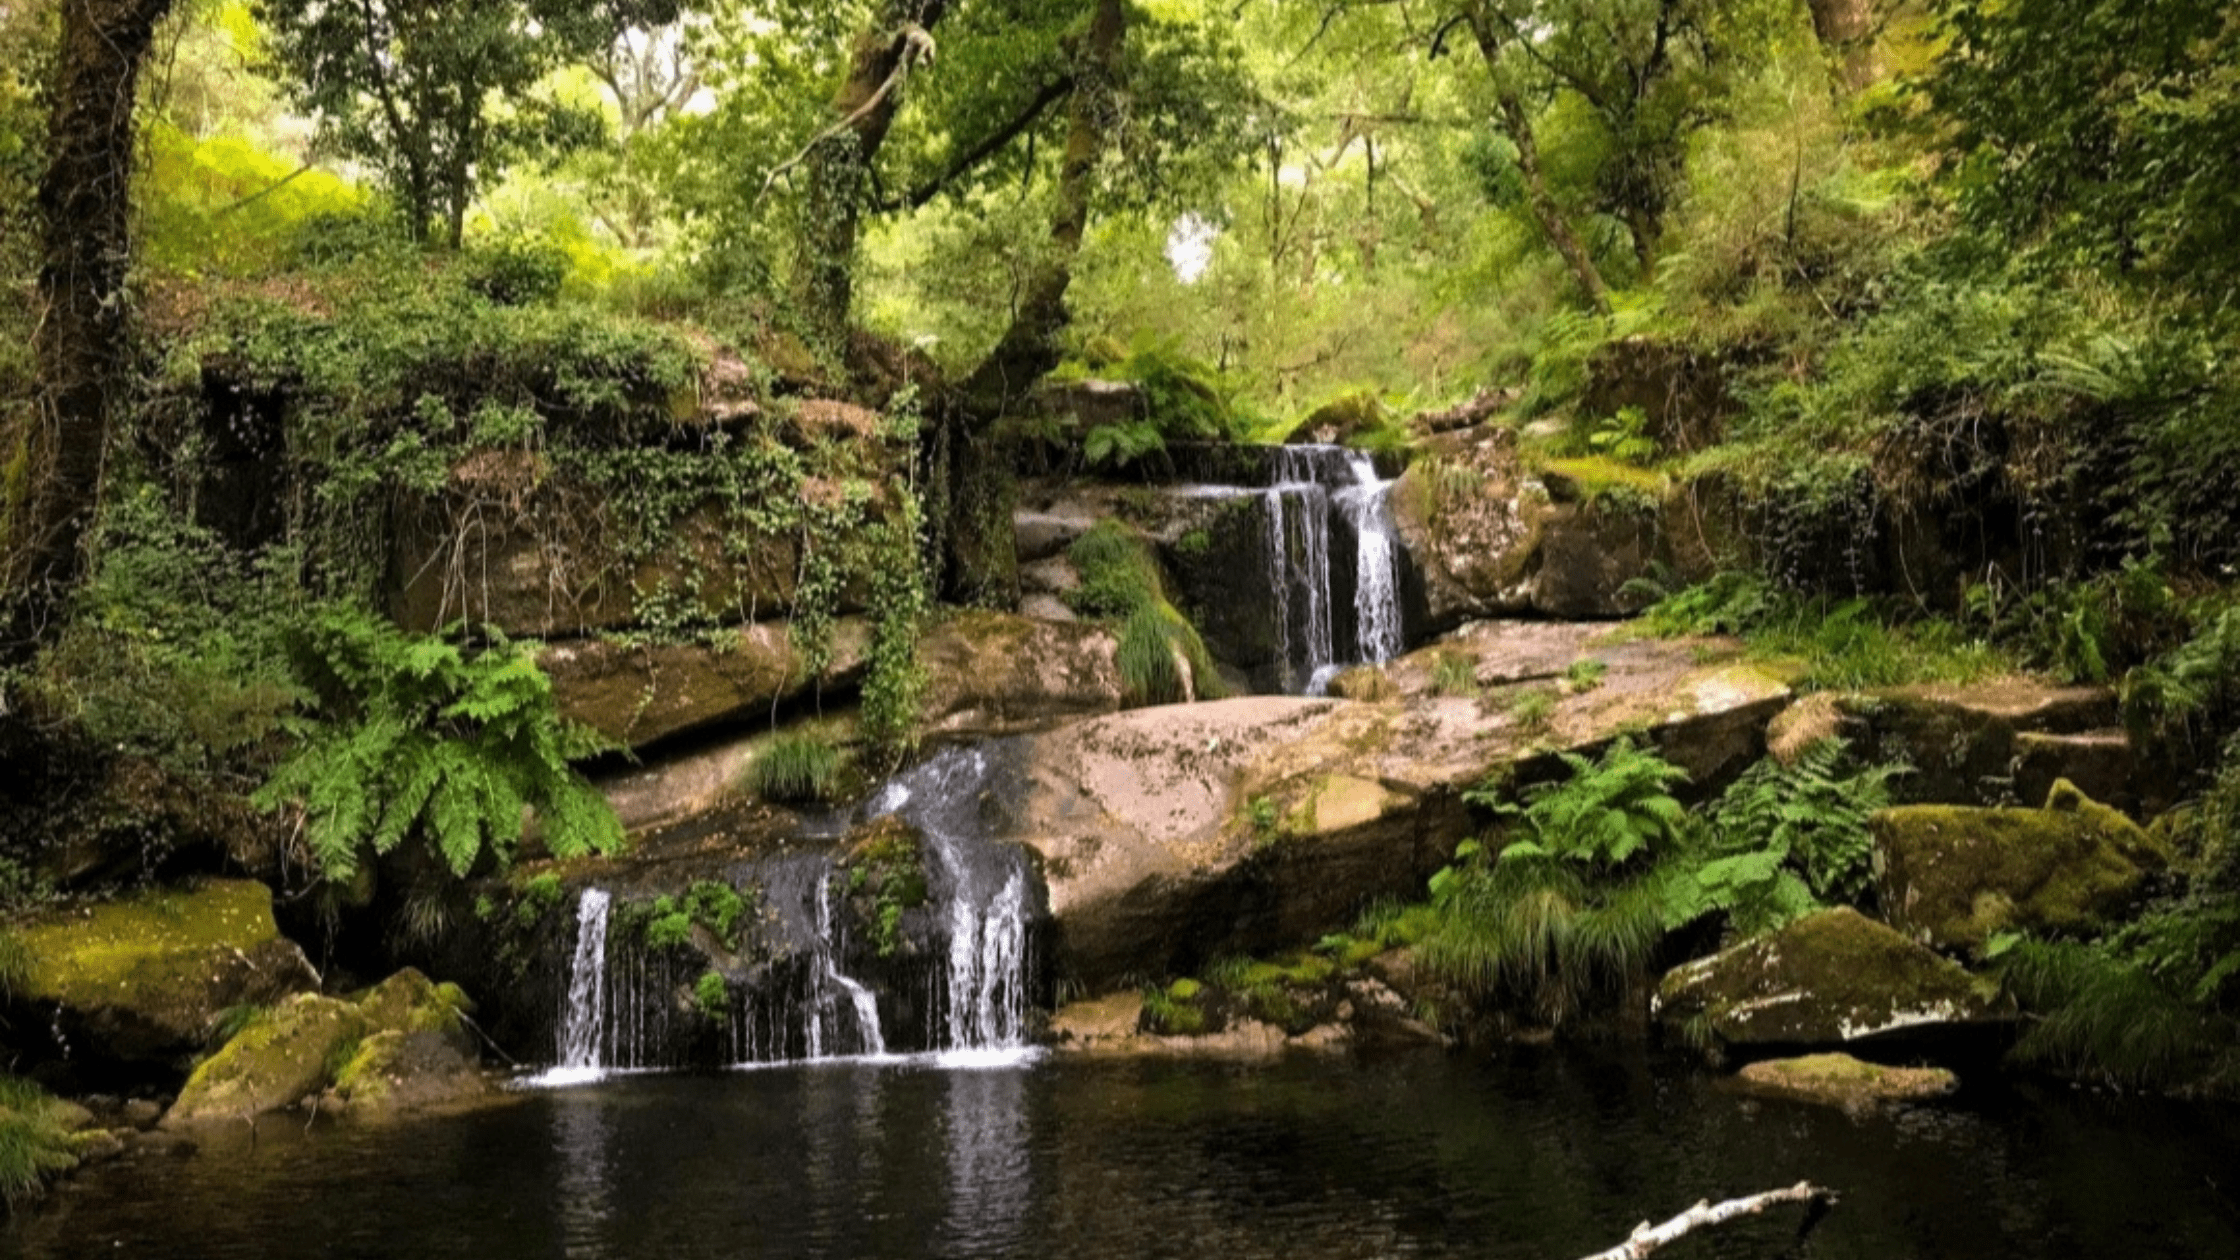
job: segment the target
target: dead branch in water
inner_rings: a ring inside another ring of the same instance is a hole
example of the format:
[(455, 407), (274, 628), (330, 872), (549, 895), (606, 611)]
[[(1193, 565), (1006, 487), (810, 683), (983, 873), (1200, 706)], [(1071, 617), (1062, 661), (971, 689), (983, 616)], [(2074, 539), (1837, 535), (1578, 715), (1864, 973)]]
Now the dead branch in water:
[(1583, 1260), (1638, 1260), (1697, 1229), (1717, 1225), (1740, 1216), (1755, 1215), (1772, 1206), (1793, 1203), (1811, 1204), (1816, 1212), (1837, 1199), (1833, 1191), (1800, 1181), (1794, 1186), (1712, 1204), (1705, 1200), (1654, 1228), (1646, 1220), (1637, 1226), (1626, 1241), (1605, 1251), (1594, 1253)]

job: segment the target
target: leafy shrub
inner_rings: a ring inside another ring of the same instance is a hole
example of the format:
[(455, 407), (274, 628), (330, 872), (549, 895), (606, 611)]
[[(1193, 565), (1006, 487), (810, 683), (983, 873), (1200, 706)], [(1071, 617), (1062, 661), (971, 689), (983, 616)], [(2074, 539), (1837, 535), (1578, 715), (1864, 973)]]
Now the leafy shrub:
[(837, 787), (841, 762), (841, 752), (827, 741), (810, 734), (786, 734), (777, 736), (755, 756), (748, 774), (750, 789), (765, 800), (781, 803), (807, 803), (829, 800)]
[(463, 253), (457, 263), (466, 287), (500, 306), (520, 306), (550, 302), (558, 296), (569, 269), (568, 253), (552, 244), (512, 236), (492, 244), (474, 246)]
[(292, 803), (306, 814), (305, 836), (321, 871), (330, 879), (347, 879), (367, 853), (387, 853), (410, 836), (423, 836), (450, 870), (462, 877), (486, 856), (502, 865), (510, 861), (534, 809), (547, 848), (559, 858), (618, 851), (625, 842), (620, 824), (600, 793), (571, 768), (570, 761), (605, 747), (597, 736), (560, 718), (548, 678), (537, 668), (532, 647), (500, 641), (475, 653), (438, 638), (416, 638), (356, 609), (328, 609), (288, 639), (291, 670), (310, 702), (297, 727), (303, 742), (277, 769), (253, 798), (267, 810)]
[(696, 981), (694, 987), (695, 1005), (704, 1017), (710, 1019), (721, 1019), (728, 1013), (730, 996), (728, 983), (720, 972), (711, 969), (703, 973)]

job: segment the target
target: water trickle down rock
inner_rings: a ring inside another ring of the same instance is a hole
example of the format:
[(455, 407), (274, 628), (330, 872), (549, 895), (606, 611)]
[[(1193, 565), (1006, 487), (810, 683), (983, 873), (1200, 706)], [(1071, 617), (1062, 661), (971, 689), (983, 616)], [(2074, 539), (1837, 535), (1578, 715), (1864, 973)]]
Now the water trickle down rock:
[[(1335, 446), (1298, 445), (1282, 447), (1275, 460), (1274, 483), (1264, 493), (1268, 520), (1269, 580), (1273, 595), (1284, 689), (1319, 695), (1343, 665), (1389, 661), (1404, 650), (1398, 549), (1390, 502), (1392, 483), (1379, 479), (1371, 456)], [(1332, 510), (1342, 513), (1356, 540), (1353, 574), (1354, 641), (1342, 655), (1334, 641), (1332, 537)]]

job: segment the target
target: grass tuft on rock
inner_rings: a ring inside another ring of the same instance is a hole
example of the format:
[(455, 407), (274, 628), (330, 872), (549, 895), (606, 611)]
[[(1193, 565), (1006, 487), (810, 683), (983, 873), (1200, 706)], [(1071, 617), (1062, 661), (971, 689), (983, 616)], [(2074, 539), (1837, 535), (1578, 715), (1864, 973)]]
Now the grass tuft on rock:
[(811, 803), (831, 800), (837, 788), (842, 755), (832, 744), (811, 734), (780, 735), (756, 755), (749, 772), (749, 785), (755, 794), (768, 801), (779, 803)]

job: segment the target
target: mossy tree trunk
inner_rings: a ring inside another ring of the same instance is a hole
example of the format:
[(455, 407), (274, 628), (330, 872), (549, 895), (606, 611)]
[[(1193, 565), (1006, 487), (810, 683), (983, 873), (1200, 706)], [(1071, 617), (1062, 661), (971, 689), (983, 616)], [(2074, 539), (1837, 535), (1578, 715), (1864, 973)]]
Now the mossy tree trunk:
[(1880, 71), (1875, 45), (1876, 17), (1873, 0), (1809, 0), (1816, 34), (1821, 44), (1836, 58), (1839, 80), (1849, 91), (1857, 91), (1872, 83)]
[(929, 55), (931, 31), (949, 9), (949, 0), (884, 0), (875, 26), (858, 35), (846, 76), (831, 105), (833, 126), (812, 143), (803, 160), (805, 186), (801, 201), (794, 275), (795, 296), (810, 334), (835, 361), (845, 358), (860, 222), (871, 200), (873, 167), (902, 103), (904, 80)]
[(37, 295), (44, 312), (33, 345), (41, 381), (37, 409), (9, 451), (8, 547), (10, 588), (20, 596), (7, 646), (9, 656), (20, 656), (52, 630), (65, 595), (83, 574), (85, 539), (99, 501), (110, 420), (121, 404), (127, 332), (126, 280), (130, 254), (130, 184), (137, 78), (157, 23), (171, 7), (171, 0), (62, 0), (61, 40), (51, 95), (48, 162), (37, 196), (44, 227)]
[(1077, 54), (1068, 132), (1051, 226), (1052, 260), (1033, 280), (1003, 338), (967, 381), (964, 392), (977, 412), (990, 417), (1002, 415), (1062, 359), (1061, 337), (1071, 318), (1065, 299), (1090, 217), (1097, 167), (1122, 116), (1121, 81), (1126, 34), (1126, 9), (1123, 0), (1098, 0)]

